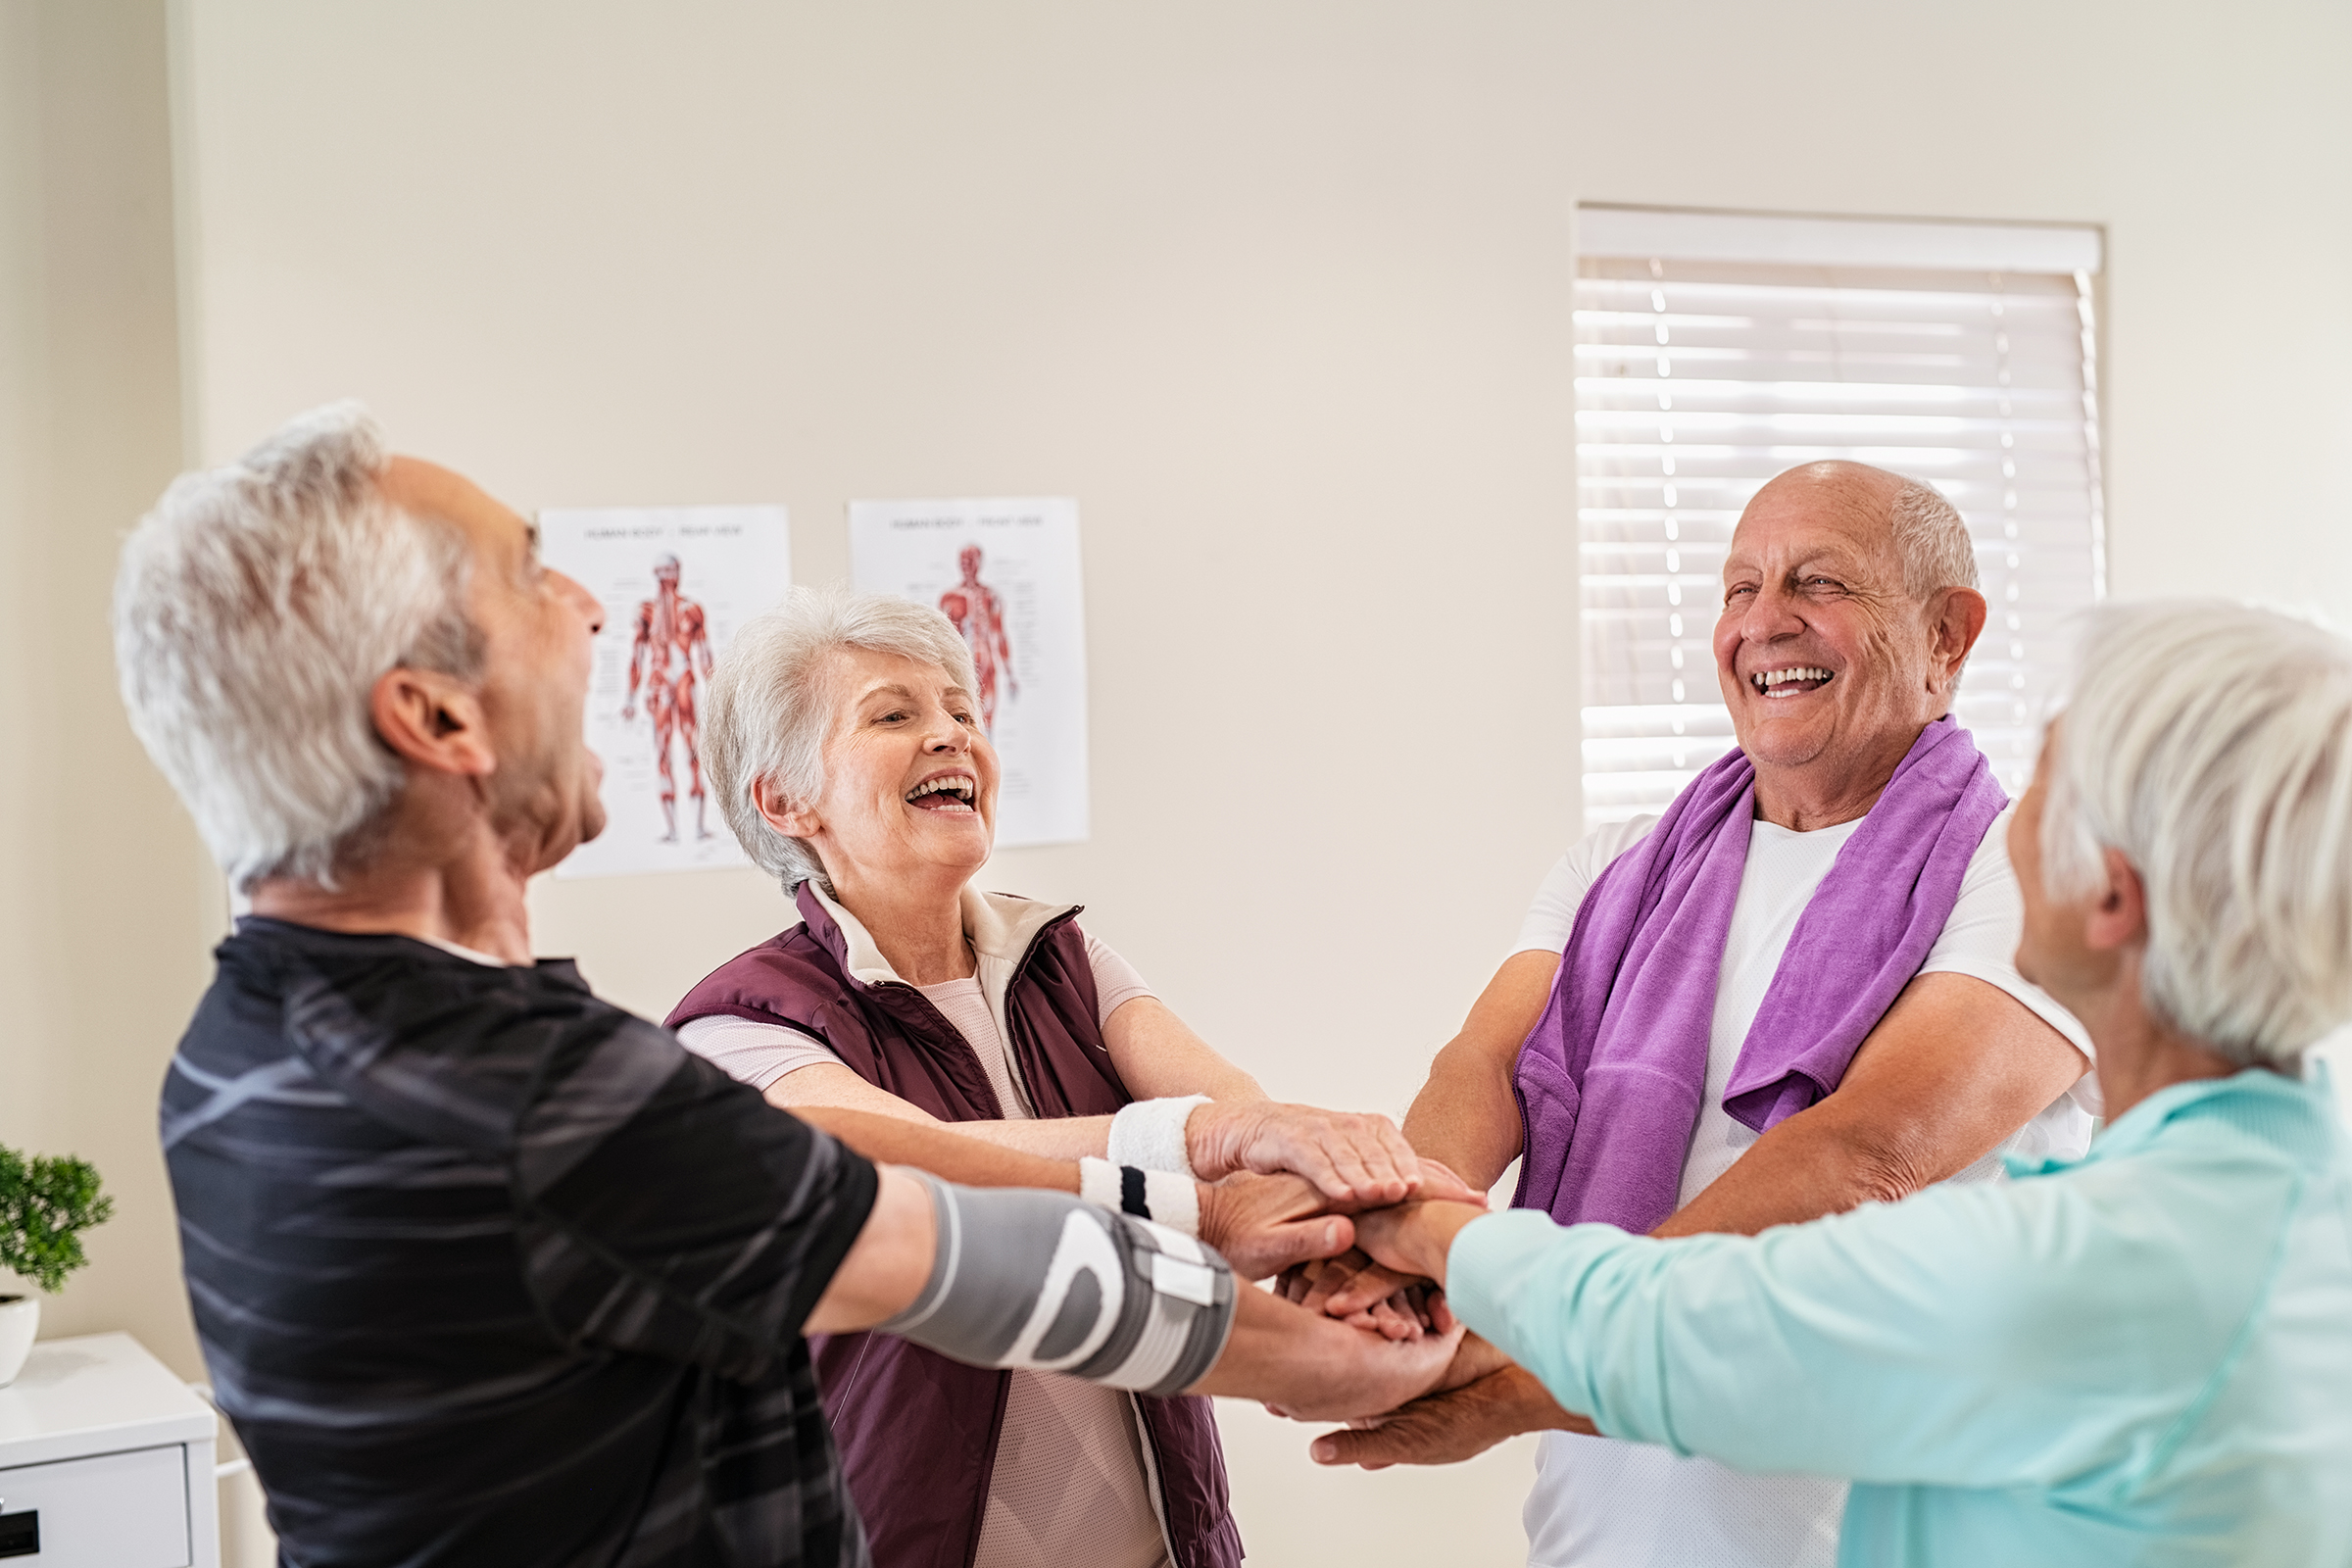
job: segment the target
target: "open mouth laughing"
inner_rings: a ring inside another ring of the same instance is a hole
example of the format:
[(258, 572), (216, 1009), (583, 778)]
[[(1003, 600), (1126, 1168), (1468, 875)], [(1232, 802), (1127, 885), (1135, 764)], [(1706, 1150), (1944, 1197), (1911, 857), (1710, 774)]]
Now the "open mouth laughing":
[(947, 772), (927, 778), (904, 795), (905, 802), (918, 809), (955, 814), (976, 814), (977, 781), (970, 773)]
[(1835, 678), (1835, 672), (1821, 666), (1791, 666), (1778, 669), (1755, 672), (1747, 678), (1751, 688), (1766, 700), (1789, 698), (1822, 689)]

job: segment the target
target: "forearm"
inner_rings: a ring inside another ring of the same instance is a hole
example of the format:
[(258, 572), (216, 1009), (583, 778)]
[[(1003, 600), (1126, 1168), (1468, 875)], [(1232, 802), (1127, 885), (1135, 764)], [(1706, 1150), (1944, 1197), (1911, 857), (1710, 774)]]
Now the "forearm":
[(955, 1124), (954, 1128), (832, 1105), (798, 1105), (792, 1113), (826, 1132), (872, 1161), (913, 1166), (953, 1182), (975, 1187), (1030, 1187), (1074, 1194), (1080, 1190), (1077, 1157), (1058, 1158), (969, 1136), (964, 1133), (966, 1127), (1003, 1124)]
[(2041, 1484), (2084, 1473), (2137, 1415), (2082, 1401), (2083, 1388), (2123, 1387), (2149, 1376), (2146, 1344), (2112, 1328), (2144, 1301), (2148, 1283), (2127, 1256), (2144, 1258), (2055, 1181), (1936, 1189), (1903, 1204), (1878, 1205), (1757, 1238), (1710, 1234), (1663, 1242), (1592, 1224), (1559, 1228), (1538, 1213), (1497, 1215), (1462, 1228), (1450, 1249), (1448, 1300), (1472, 1329), (1537, 1375), (1563, 1407), (1588, 1411), (1606, 1436), (1662, 1444), (1739, 1467), (1974, 1487)]
[[(1603, 1226), (1559, 1227), (1543, 1215), (1522, 1211), (1486, 1217), (1483, 1224), (1454, 1227), (1447, 1239), (1448, 1299), (1470, 1328), (1530, 1373), (1560, 1407), (1589, 1411), (1602, 1432), (1642, 1441), (1665, 1441), (1664, 1381), (1656, 1318), (1657, 1273), (1667, 1250)], [(1604, 1368), (1612, 1387), (1600, 1388)]]
[(1512, 954), (1497, 970), (1471, 1008), (1458, 1035), (1436, 1054), (1428, 1081), (1408, 1112), (1403, 1133), (1417, 1152), (1446, 1164), (1470, 1186), (1481, 1191), (1491, 1188), (1521, 1151), (1523, 1124), (1513, 1082), (1520, 1050), (1549, 999), (1560, 963), (1557, 954), (1529, 950)]
[(1110, 1117), (1099, 1116), (1017, 1121), (997, 1119), (946, 1123), (917, 1106), (863, 1080), (844, 1065), (829, 1062), (807, 1065), (777, 1077), (763, 1093), (770, 1103), (809, 1120), (819, 1110), (843, 1109), (936, 1128), (951, 1127), (959, 1136), (1045, 1157), (1065, 1160), (1105, 1154)]
[(1227, 1340), (1237, 1295), (1232, 1274), (1215, 1254), (1165, 1229), (1052, 1192), (978, 1189), (886, 1166), (875, 1206), (806, 1326), (820, 1333), (864, 1330), (893, 1335), (971, 1366), (1062, 1373), (1113, 1387), (1165, 1397), (1205, 1376)]
[(1233, 1328), (1222, 1355), (1208, 1375), (1186, 1392), (1243, 1397), (1285, 1406), (1312, 1404), (1329, 1399), (1329, 1383), (1344, 1370), (1346, 1355), (1361, 1333), (1331, 1319), (1318, 1317), (1254, 1289), (1239, 1293)]
[(1660, 1239), (1707, 1233), (1752, 1235), (1777, 1225), (1798, 1223), (1852, 1209), (1867, 1201), (1894, 1201), (1954, 1171), (1923, 1167), (1917, 1156), (1894, 1152), (1883, 1137), (1854, 1127), (1834, 1102), (1824, 1102), (1770, 1128), (1728, 1171), (1651, 1232)]
[(1074, 1161), (1086, 1156), (1103, 1157), (1106, 1152), (1110, 1116), (1090, 1116), (1020, 1121), (1004, 1120), (962, 1121), (950, 1124), (956, 1135), (1004, 1149), (1058, 1161)]
[(1949, 1178), (1981, 1159), (2067, 1090), (2085, 1068), (2082, 1056), (2059, 1033), (1999, 988), (1970, 975), (1939, 972), (1916, 978), (1866, 1040), (1833, 1095), (1766, 1131), (1733, 1167), (1655, 1231), (1661, 1237), (1709, 1232), (1744, 1234), (1849, 1210), (1871, 1200), (1894, 1201)]
[(1102, 1038), (1120, 1079), (1138, 1101), (1205, 1095), (1224, 1103), (1266, 1100), (1265, 1092), (1250, 1075), (1222, 1056), (1156, 997), (1139, 996), (1117, 1007), (1105, 1022)]
[(1471, 1040), (1466, 1034), (1444, 1048), (1433, 1061), (1429, 1079), (1408, 1111), (1402, 1128), (1406, 1140), (1418, 1153), (1447, 1165), (1472, 1188), (1483, 1192), (1494, 1185), (1521, 1150), (1522, 1121), (1508, 1066), (1500, 1065), (1493, 1042)]

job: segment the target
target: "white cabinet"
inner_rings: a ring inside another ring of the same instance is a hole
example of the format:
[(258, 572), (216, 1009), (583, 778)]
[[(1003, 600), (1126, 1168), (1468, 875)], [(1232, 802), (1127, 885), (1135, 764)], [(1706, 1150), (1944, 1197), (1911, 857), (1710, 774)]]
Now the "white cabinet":
[(0, 1568), (220, 1568), (214, 1462), (216, 1424), (211, 1408), (126, 1334), (109, 1334), (37, 1344), (16, 1383), (0, 1391)]

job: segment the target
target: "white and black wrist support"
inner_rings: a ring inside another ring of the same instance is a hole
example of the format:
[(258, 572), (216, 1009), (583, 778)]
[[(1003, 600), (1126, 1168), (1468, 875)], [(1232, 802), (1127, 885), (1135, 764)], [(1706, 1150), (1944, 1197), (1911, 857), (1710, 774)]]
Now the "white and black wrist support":
[(1088, 1156), (1080, 1159), (1080, 1197), (1087, 1201), (1175, 1229), (1196, 1238), (1200, 1230), (1200, 1191), (1191, 1177), (1168, 1172), (1144, 1169)]
[(938, 1233), (932, 1272), (912, 1304), (876, 1328), (973, 1365), (1063, 1373), (1099, 1384), (1157, 1396), (1173, 1395), (1203, 1377), (1223, 1350), (1237, 1308), (1232, 1271), (1217, 1253), (1178, 1232), (1061, 1194), (1022, 1189), (977, 1189), (955, 1186), (913, 1171), (930, 1192)]

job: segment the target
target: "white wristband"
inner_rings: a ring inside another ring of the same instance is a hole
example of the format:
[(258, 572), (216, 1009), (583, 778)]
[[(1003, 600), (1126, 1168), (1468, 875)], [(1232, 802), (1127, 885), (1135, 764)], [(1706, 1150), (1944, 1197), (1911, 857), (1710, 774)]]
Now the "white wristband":
[[(1080, 1198), (1089, 1203), (1152, 1221), (1197, 1238), (1200, 1220), (1199, 1192), (1192, 1178), (1169, 1172), (1125, 1167), (1087, 1155), (1080, 1160), (1081, 1176)], [(1141, 1210), (1128, 1204), (1127, 1174), (1132, 1169), (1141, 1180)]]
[(1113, 1164), (1138, 1166), (1149, 1171), (1177, 1172), (1189, 1178), (1195, 1175), (1189, 1157), (1185, 1126), (1198, 1105), (1209, 1102), (1209, 1096), (1196, 1096), (1134, 1102), (1114, 1114), (1108, 1134), (1107, 1156)]

